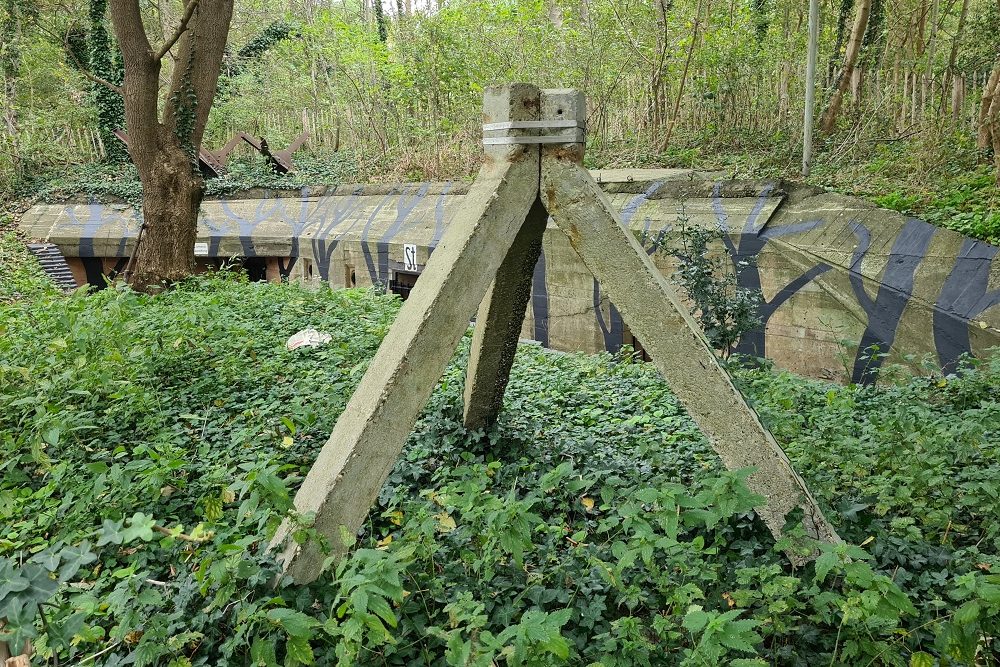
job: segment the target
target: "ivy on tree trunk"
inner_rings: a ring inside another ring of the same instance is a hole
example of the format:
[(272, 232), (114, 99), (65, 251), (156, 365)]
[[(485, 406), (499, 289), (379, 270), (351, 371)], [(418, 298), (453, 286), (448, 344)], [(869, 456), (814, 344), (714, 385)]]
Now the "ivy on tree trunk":
[[(111, 40), (106, 26), (107, 0), (89, 0), (89, 19), (90, 23), (88, 51), (90, 72), (98, 77), (117, 85), (122, 84), (122, 65), (118, 48)], [(127, 161), (128, 155), (124, 145), (113, 135), (115, 130), (124, 129), (125, 123), (124, 105), (121, 95), (105, 86), (94, 82), (91, 86), (91, 94), (97, 111), (99, 136), (104, 147), (107, 161), (117, 163)]]
[[(138, 170), (143, 189), (143, 233), (135, 254), (135, 267), (130, 279), (136, 289), (151, 291), (190, 275), (195, 270), (194, 243), (197, 233), (197, 218), (205, 187), (197, 159), (209, 113), (215, 96), (233, 11), (233, 0), (186, 0), (180, 23), (162, 46), (154, 49), (145, 31), (138, 0), (110, 0), (111, 18), (124, 60), (123, 94), (130, 153)], [(170, 84), (165, 93), (162, 115), (158, 112), (162, 58), (173, 49), (176, 53)]]

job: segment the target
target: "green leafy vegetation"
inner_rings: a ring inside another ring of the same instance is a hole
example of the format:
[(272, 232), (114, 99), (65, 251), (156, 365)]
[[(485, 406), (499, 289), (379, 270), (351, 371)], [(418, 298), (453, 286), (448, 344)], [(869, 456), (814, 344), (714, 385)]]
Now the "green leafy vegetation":
[(36, 261), (30, 254), (15, 230), (11, 218), (0, 213), (0, 304), (54, 294), (57, 290)]
[(737, 269), (746, 265), (745, 260), (736, 268), (727, 255), (713, 251), (712, 245), (722, 246), (726, 233), (722, 228), (702, 228), (689, 226), (690, 219), (682, 206), (677, 215), (678, 228), (672, 240), (665, 242), (655, 238), (651, 244), (644, 231), (642, 241), (644, 246), (653, 246), (658, 252), (667, 253), (676, 259), (678, 266), (671, 279), (681, 286), (691, 303), (690, 310), (712, 347), (728, 357), (733, 347), (745, 333), (761, 325), (757, 310), (762, 300), (761, 290), (749, 290), (738, 285)]
[[(274, 580), (277, 569), (265, 546), (281, 518), (292, 515), (301, 540), (313, 534), (307, 517), (293, 516), (291, 498), (393, 319), (399, 302), (367, 290), (316, 290), (210, 275), (190, 279), (156, 298), (117, 288), (66, 297), (49, 294), (0, 306), (0, 616), (7, 616), (3, 640), (15, 644), (32, 637), (40, 660), (106, 665), (446, 664), (451, 665), (859, 665), (995, 665), (1000, 633), (1000, 516), (997, 484), (1000, 363), (882, 388), (836, 387), (761, 368), (740, 370), (737, 376), (847, 541), (802, 568), (792, 568), (782, 551), (801, 544), (794, 522), (779, 546), (754, 514), (744, 472), (727, 473), (653, 368), (630, 357), (564, 355), (525, 345), (519, 350), (501, 422), (487, 432), (468, 432), (460, 425), (464, 346), (434, 393), (349, 555), (309, 587)], [(310, 325), (333, 335), (321, 348), (287, 351), (286, 337)]]
[[(297, 171), (284, 175), (274, 173), (260, 156), (234, 160), (225, 176), (207, 181), (206, 196), (211, 197), (225, 196), (256, 188), (289, 190), (318, 185), (334, 185), (359, 181), (355, 157), (348, 153), (335, 153), (296, 156)], [(116, 200), (141, 205), (142, 189), (137, 170), (132, 164), (109, 164), (97, 163), (77, 166), (60, 172), (45, 172), (29, 183), (18, 194), (24, 197), (55, 202), (82, 198), (100, 201)]]
[(894, 191), (873, 199), (880, 205), (907, 213), (974, 238), (982, 239), (995, 245), (1000, 245), (1000, 193), (990, 169), (980, 168), (951, 174), (949, 178), (942, 179), (936, 188), (928, 192), (913, 191), (909, 193)]
[[(544, 87), (577, 87), (590, 99), (587, 163), (594, 167), (675, 167), (724, 170), (736, 176), (801, 178), (806, 46), (803, 7), (801, 0), (730, 2), (607, 0), (430, 0), (426, 2), (302, 4), (237, 2), (217, 97), (208, 122), (204, 148), (217, 151), (239, 130), (267, 139), (272, 149), (285, 147), (304, 130), (311, 136), (294, 158), (299, 174), (285, 180), (244, 164), (215, 188), (224, 193), (248, 187), (293, 187), (335, 182), (463, 179), (474, 173), (480, 163), (481, 97), (484, 86), (527, 80)], [(930, 0), (873, 1), (857, 73), (834, 129), (816, 136), (811, 183), (864, 197), (977, 238), (996, 241), (1000, 219), (989, 142), (976, 144), (981, 102), (1000, 47), (1000, 11), (993, 0), (941, 3)], [(136, 202), (139, 188), (131, 167), (107, 170), (89, 168), (122, 148), (107, 134), (120, 119), (113, 93), (86, 78), (77, 60), (103, 76), (116, 80), (122, 63), (99, 47), (106, 43), (117, 54), (102, 0), (71, 0), (67, 6), (10, 0), (0, 4), (0, 69), (6, 93), (0, 101), (0, 193), (49, 198), (109, 196)], [(822, 4), (816, 119), (831, 98), (859, 2), (831, 2)], [(154, 42), (161, 44), (180, 11), (153, 3), (142, 8)], [(238, 161), (263, 163), (240, 147)], [(168, 81), (174, 62), (167, 57), (163, 74)]]

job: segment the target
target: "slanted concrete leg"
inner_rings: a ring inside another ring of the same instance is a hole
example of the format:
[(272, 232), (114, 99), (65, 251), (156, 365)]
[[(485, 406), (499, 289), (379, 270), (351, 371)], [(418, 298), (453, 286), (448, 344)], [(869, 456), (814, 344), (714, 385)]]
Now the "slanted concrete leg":
[(464, 421), (466, 428), (473, 430), (486, 427), (495, 422), (501, 408), (528, 302), (530, 298), (533, 271), (540, 255), (548, 214), (537, 199), (505, 258), (478, 311), (467, 372), (464, 396)]
[[(343, 552), (342, 530), (352, 535), (360, 528), (381, 486), (394, 465), (418, 415), (433, 390), (538, 195), (539, 150), (537, 146), (505, 145), (487, 147), (483, 166), (471, 190), (388, 333), (295, 498), (295, 507), (299, 513), (314, 513), (316, 530), (329, 539), (336, 554)], [(486, 91), (484, 103), (485, 123), (538, 120), (539, 92), (534, 86), (516, 84)], [(286, 571), (299, 583), (309, 582), (319, 576), (325, 556), (314, 541), (300, 546), (290, 539), (291, 526), (286, 522), (272, 540), (272, 548), (282, 549), (280, 556)]]
[[(619, 310), (623, 321), (641, 342), (672, 389), (705, 434), (728, 469), (757, 468), (748, 481), (749, 488), (767, 499), (757, 510), (776, 538), (780, 535), (787, 513), (797, 507), (805, 509), (804, 528), (813, 537), (826, 543), (840, 540), (783, 451), (733, 384), (726, 370), (721, 366), (692, 317), (631, 232), (625, 228), (604, 192), (582, 166), (583, 144), (542, 147), (541, 191), (544, 204), (558, 227), (568, 235), (571, 244)], [(556, 103), (569, 118), (583, 118), (585, 107), (582, 95), (563, 91), (543, 91), (543, 110)]]

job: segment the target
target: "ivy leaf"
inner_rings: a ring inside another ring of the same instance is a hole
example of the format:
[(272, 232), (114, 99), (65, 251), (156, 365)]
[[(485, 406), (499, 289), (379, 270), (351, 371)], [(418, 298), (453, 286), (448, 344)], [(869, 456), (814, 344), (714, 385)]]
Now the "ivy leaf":
[(78, 612), (73, 614), (64, 620), (58, 623), (52, 623), (48, 625), (46, 632), (49, 638), (49, 644), (55, 646), (60, 645), (64, 647), (69, 648), (75, 635), (82, 630), (85, 622), (86, 614), (82, 612)]
[(58, 588), (59, 582), (51, 578), (49, 572), (43, 567), (34, 563), (28, 563), (21, 569), (21, 575), (28, 580), (28, 585), (25, 589), (18, 593), (17, 597), (29, 606), (47, 602), (55, 593)]
[(67, 547), (62, 550), (60, 555), (63, 561), (58, 574), (60, 583), (68, 581), (73, 578), (82, 567), (96, 560), (97, 556), (90, 550), (90, 545), (89, 541), (84, 541), (77, 547)]
[(15, 593), (26, 590), (29, 585), (29, 581), (18, 573), (16, 568), (12, 561), (5, 559), (0, 560), (0, 603), (11, 593)]
[(155, 525), (155, 519), (141, 512), (136, 512), (128, 521), (129, 526), (121, 534), (123, 542), (130, 542), (136, 539), (140, 539), (144, 541), (149, 541), (153, 539), (153, 528)]
[(909, 667), (934, 667), (935, 661), (934, 657), (926, 652), (921, 651), (912, 654), (909, 661)]
[(36, 563), (49, 572), (53, 572), (58, 568), (60, 557), (58, 548), (54, 549), (50, 548), (34, 555), (31, 559), (31, 562)]
[(98, 531), (98, 540), (95, 546), (100, 547), (109, 544), (119, 545), (123, 543), (122, 528), (123, 530), (123, 522), (119, 521), (113, 521), (109, 519), (104, 519), (102, 527)]
[(6, 615), (5, 624), (0, 635), (0, 641), (6, 642), (13, 655), (18, 655), (22, 653), (24, 648), (24, 642), (37, 636), (34, 626), (34, 621), (36, 605), (32, 603), (26, 604), (20, 599), (13, 599), (5, 610)]

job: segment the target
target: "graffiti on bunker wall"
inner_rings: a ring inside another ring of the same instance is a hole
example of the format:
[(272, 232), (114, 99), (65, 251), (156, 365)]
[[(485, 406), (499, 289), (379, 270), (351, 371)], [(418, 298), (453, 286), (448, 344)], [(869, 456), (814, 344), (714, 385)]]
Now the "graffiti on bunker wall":
[[(770, 287), (770, 296), (757, 307), (762, 326), (743, 337), (735, 352), (769, 357), (769, 346), (775, 343), (767, 325), (808, 285), (830, 292), (834, 281), (846, 277), (848, 310), (862, 328), (849, 378), (854, 382), (873, 382), (886, 355), (896, 346), (900, 323), (912, 302), (927, 309), (925, 347), (913, 353), (933, 352), (945, 372), (954, 371), (962, 355), (973, 353), (971, 327), (987, 328), (981, 319), (1000, 302), (1000, 286), (995, 265), (1000, 248), (958, 236), (951, 254), (927, 257), (936, 235), (955, 235), (914, 218), (902, 220), (894, 237), (887, 241), (884, 229), (861, 216), (845, 220), (820, 206), (811, 214), (807, 206), (799, 218), (773, 223), (783, 194), (773, 186), (761, 187), (752, 206), (734, 211), (723, 194), (723, 182), (712, 185), (705, 207), (712, 212), (710, 223), (725, 231), (724, 242), (741, 287), (757, 290), (777, 277), (762, 275), (759, 258), (794, 248), (810, 261), (780, 287)], [(207, 237), (207, 258), (221, 258), (237, 249), (245, 257), (275, 257), (281, 277), (291, 277), (298, 260), (306, 259), (321, 280), (337, 283), (343, 267), (333, 266), (335, 255), (358, 254), (358, 270), (370, 284), (388, 284), (399, 265), (402, 243), (415, 244), (429, 255), (442, 237), (461, 195), (453, 194), (453, 184), (400, 184), (375, 194), (366, 194), (364, 185), (342, 194), (315, 194), (307, 186), (296, 195), (212, 202), (203, 207), (200, 238)], [(529, 335), (543, 344), (566, 349), (566, 342), (552, 337), (553, 298), (580, 302), (570, 310), (576, 327), (592, 330), (604, 349), (615, 352), (625, 343), (626, 328), (617, 309), (609, 303), (594, 278), (587, 287), (561, 285), (568, 263), (581, 261), (573, 254), (553, 251), (547, 242), (533, 272)], [(92, 202), (86, 205), (51, 207), (59, 221), (50, 227), (76, 239), (77, 246), (65, 254), (79, 256), (89, 284), (105, 285), (106, 259), (116, 259), (115, 271), (122, 270), (139, 228), (137, 213), (129, 207)], [(651, 255), (672, 229), (664, 212), (675, 213), (679, 201), (663, 197), (666, 180), (654, 180), (640, 193), (619, 198), (622, 220), (647, 242)], [(931, 295), (925, 287), (918, 298), (914, 296), (916, 277), (927, 262), (948, 263)], [(843, 262), (812, 254), (804, 238), (833, 229), (824, 242), (845, 247), (835, 249)], [(885, 265), (876, 276), (862, 268), (874, 261)]]

